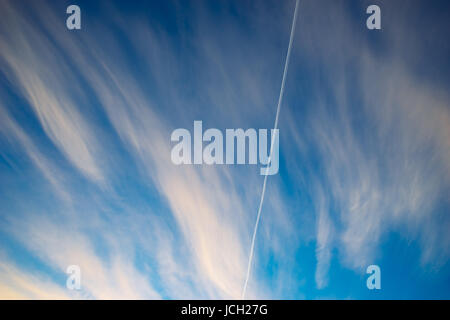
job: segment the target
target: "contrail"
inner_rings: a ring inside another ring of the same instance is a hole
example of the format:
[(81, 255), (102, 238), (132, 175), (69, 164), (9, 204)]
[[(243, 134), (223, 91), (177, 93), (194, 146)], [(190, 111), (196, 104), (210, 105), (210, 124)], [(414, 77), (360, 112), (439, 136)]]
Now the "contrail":
[[(267, 179), (268, 175), (267, 175), (269, 166), (266, 166), (266, 174), (264, 178), (263, 187), (258, 210), (257, 217), (253, 233), (250, 251), (248, 263), (247, 272), (243, 289), (242, 294), (242, 299), (246, 299), (245, 298), (248, 282), (250, 276), (254, 252), (255, 240), (260, 219), (262, 206), (263, 204), (265, 194)], [(299, 0), (296, 0), (296, 2), (290, 36), (289, 44), (286, 57), (284, 69), (281, 86), (278, 102), (277, 109), (274, 126), (274, 129), (278, 129), (278, 122), (280, 109), (282, 102), (284, 91), (286, 76), (287, 74), (291, 50), (294, 34), (297, 18), (297, 13), (299, 2)], [(273, 144), (274, 140), (273, 134), (271, 140), (271, 145), (268, 164), (270, 163), (273, 149)]]

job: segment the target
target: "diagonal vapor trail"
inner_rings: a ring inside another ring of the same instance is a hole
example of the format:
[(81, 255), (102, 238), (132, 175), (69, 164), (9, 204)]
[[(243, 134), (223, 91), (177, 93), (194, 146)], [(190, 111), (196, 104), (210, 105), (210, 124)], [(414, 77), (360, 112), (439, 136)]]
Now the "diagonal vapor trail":
[[(290, 56), (293, 40), (296, 23), (297, 19), (297, 15), (299, 0), (296, 0), (296, 2), (291, 29), (290, 36), (289, 44), (287, 52), (286, 57), (282, 80), (278, 102), (277, 109), (274, 126), (274, 130), (271, 139), (271, 145), (268, 164), (270, 163), (273, 149), (274, 136), (273, 136), (278, 128), (278, 122), (281, 104), (283, 99), (286, 76), (287, 74)], [(262, 207), (264, 200), (265, 193), (268, 174), (267, 176), (269, 165), (266, 168), (266, 174), (264, 177), (263, 187), (258, 210), (257, 217), (253, 233), (249, 257), (247, 271), (245, 281), (242, 292), (242, 299), (245, 299), (245, 296), (249, 279), (251, 272), (251, 270), (254, 252), (255, 240), (260, 219)]]

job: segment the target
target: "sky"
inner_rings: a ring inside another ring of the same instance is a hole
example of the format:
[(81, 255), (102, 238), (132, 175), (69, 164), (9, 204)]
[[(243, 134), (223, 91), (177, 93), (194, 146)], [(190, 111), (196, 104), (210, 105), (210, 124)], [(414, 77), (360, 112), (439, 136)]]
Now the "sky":
[[(194, 120), (202, 120), (204, 128), (273, 128), (294, 9), (295, 0), (109, 1), (62, 1), (0, 0), (0, 299), (240, 299), (246, 275), (250, 246), (264, 179), (256, 165), (175, 165), (171, 160), (171, 133), (178, 128), (193, 130)], [(279, 120), (279, 172), (268, 177), (246, 299), (450, 299), (450, 90), (450, 42), (450, 3), (446, 1), (321, 1), (301, 0)], [(81, 30), (66, 29), (66, 8), (73, 3), (81, 8)], [(366, 8), (373, 3), (381, 8), (381, 30), (368, 30)], [(369, 290), (366, 285), (368, 265), (381, 267), (381, 290)], [(76, 264), (81, 270), (81, 290), (68, 290), (66, 268)]]

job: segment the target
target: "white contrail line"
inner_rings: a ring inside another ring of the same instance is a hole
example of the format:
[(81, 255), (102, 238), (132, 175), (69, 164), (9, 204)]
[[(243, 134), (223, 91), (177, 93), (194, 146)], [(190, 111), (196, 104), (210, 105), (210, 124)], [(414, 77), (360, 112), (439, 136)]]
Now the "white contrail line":
[[(280, 92), (278, 102), (273, 134), (271, 136), (271, 144), (268, 164), (270, 163), (272, 154), (275, 130), (278, 128), (278, 122), (280, 109), (282, 102), (284, 91), (286, 76), (287, 74), (291, 50), (294, 34), (297, 18), (297, 12), (298, 8), (299, 0), (296, 0), (296, 3), (294, 13), (293, 20), (291, 28), (290, 37), (286, 58), (282, 80)], [(262, 206), (264, 199), (268, 174), (267, 176), (269, 165), (266, 168), (266, 174), (264, 178), (263, 187), (257, 215), (257, 217), (253, 233), (249, 257), (246, 277), (242, 293), (242, 299), (245, 299), (245, 296), (250, 275), (251, 271), (252, 264), (254, 252), (255, 240), (260, 219)]]

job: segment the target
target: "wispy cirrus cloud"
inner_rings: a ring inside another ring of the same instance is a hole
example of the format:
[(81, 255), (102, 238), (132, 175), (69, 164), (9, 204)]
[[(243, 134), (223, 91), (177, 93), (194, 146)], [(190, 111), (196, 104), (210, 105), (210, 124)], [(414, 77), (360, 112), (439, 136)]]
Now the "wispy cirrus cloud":
[[(448, 174), (450, 113), (448, 106), (449, 98), (445, 88), (416, 76), (413, 65), (406, 65), (403, 59), (406, 48), (424, 52), (419, 38), (402, 46), (410, 21), (404, 21), (401, 16), (391, 17), (389, 24), (383, 32), (384, 37), (374, 37), (372, 41), (384, 41), (383, 47), (395, 49), (381, 52), (367, 39), (373, 34), (356, 27), (347, 12), (349, 5), (342, 3), (330, 5), (334, 8), (326, 14), (321, 13), (323, 3), (308, 3), (303, 6), (304, 19), (300, 23), (302, 50), (298, 50), (297, 62), (300, 67), (306, 59), (311, 62), (311, 67), (305, 70), (313, 81), (308, 87), (313, 97), (307, 101), (308, 105), (300, 132), (296, 134), (300, 153), (310, 152), (304, 157), (319, 161), (308, 166), (313, 174), (311, 193), (317, 194), (315, 203), (317, 220), (317, 260), (316, 283), (320, 288), (326, 281), (327, 276), (326, 267), (330, 260), (330, 250), (336, 250), (341, 254), (343, 262), (350, 267), (362, 270), (377, 258), (380, 244), (390, 232), (399, 232), (409, 239), (416, 239), (422, 244), (422, 262), (426, 265), (441, 265), (448, 262), (450, 243), (445, 231), (448, 226), (448, 217), (441, 212), (449, 205), (446, 197), (450, 183)], [(384, 11), (396, 12), (394, 6), (384, 3)], [(299, 131), (298, 126), (291, 126), (291, 131)]]
[[(89, 187), (94, 193), (89, 197), (73, 186), (61, 187), (76, 202), (83, 198), (84, 204), (62, 203), (48, 213), (21, 213), (21, 219), (8, 218), (7, 223), (12, 235), (39, 258), (41, 262), (60, 272), (69, 264), (78, 264), (82, 268), (86, 297), (101, 298), (159, 298), (151, 281), (132, 261), (141, 253), (157, 263), (152, 269), (163, 294), (168, 297), (181, 297), (178, 291), (194, 297), (239, 298), (242, 290), (249, 242), (249, 230), (255, 208), (260, 179), (258, 171), (243, 174), (225, 167), (212, 168), (175, 167), (170, 160), (170, 129), (196, 117), (195, 109), (184, 109), (179, 117), (168, 118), (163, 111), (165, 107), (180, 111), (188, 103), (201, 103), (201, 97), (185, 102), (183, 83), (167, 83), (183, 76), (185, 66), (177, 62), (178, 56), (170, 55), (173, 50), (156, 31), (138, 21), (140, 28), (136, 35), (130, 35), (130, 45), (126, 50), (141, 54), (143, 49), (138, 37), (145, 35), (150, 37), (152, 59), (143, 64), (149, 73), (143, 76), (133, 70), (130, 60), (120, 58), (128, 54), (116, 39), (109, 37), (99, 46), (95, 32), (87, 33), (76, 39), (67, 36), (67, 30), (54, 28), (59, 23), (53, 10), (44, 4), (37, 12), (39, 27), (12, 3), (4, 1), (3, 5), (9, 14), (4, 23), (12, 23), (14, 36), (2, 34), (2, 60), (4, 73), (28, 103), (46, 135), (72, 165), (94, 184), (98, 184), (102, 188)], [(100, 141), (102, 136), (90, 113), (82, 114), (88, 108), (79, 104), (88, 103), (87, 94), (80, 83), (85, 83), (96, 99), (97, 110), (106, 117), (113, 131), (108, 133), (109, 139), (119, 136), (121, 145), (129, 154), (146, 185), (150, 185), (166, 203), (150, 209), (148, 220), (137, 209), (126, 206), (114, 182), (116, 177), (107, 175), (108, 170), (100, 169), (101, 164), (125, 166), (130, 163), (121, 163), (120, 156)], [(22, 129), (19, 134), (17, 122), (11, 117), (8, 124), (18, 130), (13, 136), (9, 130), (4, 134), (22, 141), (22, 146), (30, 158), (42, 157), (41, 161), (33, 162), (52, 181), (57, 178), (39, 163), (52, 162), (34, 148), (30, 138)], [(228, 80), (228, 89), (224, 92), (221, 81), (203, 91), (215, 109), (222, 106), (221, 95), (233, 96), (240, 85), (229, 82), (234, 73), (223, 69), (218, 78)], [(203, 35), (198, 38), (197, 54), (211, 58), (218, 49), (205, 40)], [(97, 227), (106, 230), (98, 232), (106, 257), (99, 256), (90, 233)], [(253, 80), (251, 98), (240, 102), (257, 105), (261, 98), (259, 84)], [(170, 64), (180, 73), (167, 76), (167, 70), (157, 66)], [(244, 76), (250, 78), (255, 69), (255, 64), (241, 70)], [(112, 205), (126, 208), (126, 213), (110, 212)], [(114, 22), (117, 28), (124, 30), (128, 28), (118, 17)], [(162, 100), (155, 95), (156, 89), (170, 94)], [(73, 174), (64, 170), (64, 182), (73, 181)], [(157, 87), (149, 91), (143, 81), (150, 81)], [(122, 234), (132, 238), (128, 241), (112, 236)], [(213, 125), (212, 110), (204, 115)], [(224, 62), (224, 56), (214, 56), (218, 63)], [(240, 35), (231, 33), (230, 44)], [(199, 34), (203, 34), (205, 26), (199, 24)], [(170, 213), (171, 217), (161, 217), (163, 212)], [(111, 195), (103, 194), (105, 185)], [(284, 219), (280, 210), (277, 221)], [(236, 112), (230, 114), (230, 120), (237, 116)], [(258, 187), (242, 188), (244, 184)], [(109, 212), (107, 218), (103, 217), (105, 210)], [(78, 212), (87, 209), (91, 214)], [(187, 252), (180, 255), (180, 247)], [(58, 223), (49, 223), (55, 217)], [(248, 296), (257, 295), (252, 290)], [(225, 125), (223, 120), (216, 125)], [(234, 67), (238, 71), (243, 65)], [(34, 141), (38, 146), (42, 141)]]
[[(6, 71), (12, 83), (18, 83), (17, 87), (32, 108), (42, 127), (51, 141), (55, 144), (72, 164), (90, 179), (99, 182), (103, 179), (99, 164), (95, 163), (94, 151), (97, 146), (94, 135), (78, 107), (82, 100), (78, 99), (80, 89), (70, 70), (50, 38), (42, 36), (42, 31), (29, 23), (23, 15), (19, 14), (20, 9), (12, 6), (7, 2), (3, 2), (2, 7), (5, 17), (2, 22), (2, 59), (7, 67)], [(61, 68), (48, 68), (51, 63), (59, 64)]]
[(57, 300), (70, 299), (74, 296), (69, 295), (67, 291), (55, 284), (53, 280), (49, 279), (44, 280), (42, 276), (33, 275), (29, 272), (20, 270), (20, 267), (4, 262), (6, 257), (2, 257), (2, 262), (0, 265), (0, 299), (5, 300), (41, 299)]
[[(243, 286), (251, 234), (263, 181), (256, 167), (200, 166), (174, 166), (170, 159), (170, 131), (180, 127), (191, 128), (193, 121), (201, 119), (208, 128), (268, 128), (272, 127), (292, 13), (292, 3), (266, 2), (262, 4), (224, 2), (212, 7), (207, 1), (195, 8), (183, 2), (185, 13), (174, 9), (175, 17), (148, 17), (130, 11), (127, 16), (112, 4), (102, 4), (105, 14), (96, 23), (90, 16), (89, 6), (82, 10), (87, 27), (76, 33), (67, 31), (57, 5), (47, 2), (25, 5), (3, 0), (0, 5), (5, 17), (0, 20), (1, 136), (1, 176), (9, 179), (0, 186), (5, 193), (1, 208), (0, 231), (24, 247), (35, 267), (19, 266), (15, 254), (4, 255), (0, 275), (1, 294), (10, 297), (39, 298), (49, 297), (90, 298), (239, 298)], [(380, 246), (389, 234), (397, 233), (409, 241), (420, 243), (423, 270), (432, 264), (438, 268), (448, 262), (449, 246), (446, 193), (449, 185), (449, 97), (441, 86), (417, 77), (409, 64), (402, 62), (403, 53), (402, 35), (383, 33), (386, 46), (394, 49), (378, 55), (347, 10), (345, 2), (301, 2), (299, 23), (280, 121), (280, 174), (270, 179), (256, 253), (255, 272), (249, 284), (248, 298), (321, 297), (321, 291), (336, 284), (333, 271), (336, 263), (359, 272), (381, 256)], [(65, 269), (69, 264), (81, 265), (83, 291), (71, 296), (64, 287)], [(30, 179), (20, 178), (20, 171), (26, 171)], [(46, 179), (32, 178), (35, 170)], [(47, 275), (49, 269), (59, 277)], [(322, 11), (325, 4), (333, 10)]]

